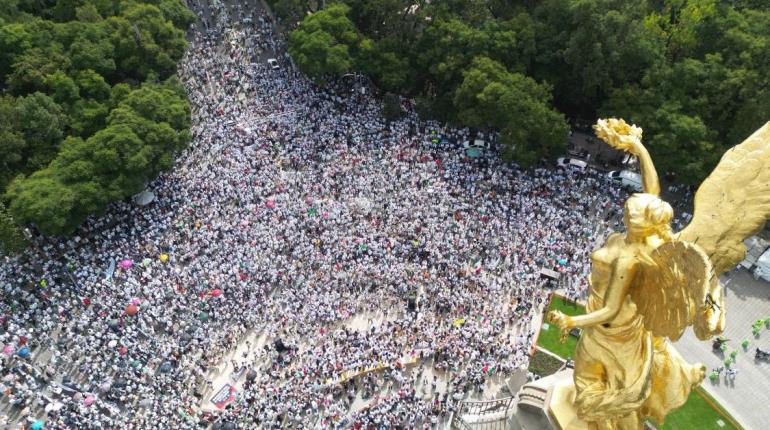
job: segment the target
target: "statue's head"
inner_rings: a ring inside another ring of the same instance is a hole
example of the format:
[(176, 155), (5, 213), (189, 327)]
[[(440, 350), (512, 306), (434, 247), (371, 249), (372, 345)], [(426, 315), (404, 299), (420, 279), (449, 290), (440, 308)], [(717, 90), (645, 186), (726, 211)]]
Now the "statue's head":
[(635, 193), (625, 202), (624, 221), (629, 235), (640, 239), (655, 235), (667, 241), (671, 239), (672, 235), (670, 224), (673, 217), (673, 210), (671, 206), (656, 195), (643, 193)]

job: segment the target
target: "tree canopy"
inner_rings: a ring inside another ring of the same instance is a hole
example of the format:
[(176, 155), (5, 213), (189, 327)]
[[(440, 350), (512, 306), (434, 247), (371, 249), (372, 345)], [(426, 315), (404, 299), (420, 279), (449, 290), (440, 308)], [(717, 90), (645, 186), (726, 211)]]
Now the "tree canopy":
[(327, 8), (309, 16), (304, 20), (299, 28), (291, 33), (289, 51), (299, 67), (306, 73), (314, 77), (321, 78), (325, 75), (342, 75), (352, 70), (355, 54), (361, 36), (347, 14), (350, 8), (343, 4), (333, 4)]
[[(409, 0), (327, 0), (325, 9), (314, 10), (321, 2), (297, 0), (271, 0), (277, 13), (292, 10), (286, 17), (293, 22), (305, 17), (290, 37), (290, 53), (306, 73), (317, 78), (354, 72), (367, 74), (383, 90), (420, 99), (427, 113), (436, 119), (483, 129), (497, 129), (504, 139), (518, 140), (512, 159), (526, 164), (542, 156), (555, 157), (564, 144), (543, 146), (550, 138), (508, 135), (505, 121), (535, 124), (540, 120), (520, 116), (559, 112), (571, 118), (592, 121), (599, 115), (623, 116), (645, 128), (645, 140), (663, 173), (683, 183), (696, 184), (708, 174), (723, 151), (741, 141), (770, 118), (770, 10), (763, 1), (672, 0), (451, 0), (430, 2)], [(520, 94), (531, 109), (522, 109), (516, 118), (471, 111), (480, 104), (505, 104), (503, 94)], [(494, 66), (499, 73), (480, 73), (481, 66)], [(562, 123), (549, 115), (549, 123)]]
[(30, 1), (14, 0), (0, 6), (0, 86), (5, 94), (0, 100), (0, 240), (6, 251), (18, 248), (20, 225), (31, 225), (45, 234), (69, 234), (89, 216), (104, 211), (109, 204), (138, 192), (160, 172), (171, 167), (174, 154), (184, 148), (189, 139), (190, 111), (185, 91), (174, 77), (177, 62), (186, 50), (185, 32), (195, 18), (181, 0), (54, 0)]
[(464, 79), (455, 91), (454, 104), (458, 110), (458, 117), (464, 124), (481, 129), (491, 127), (499, 130), (503, 147), (503, 155), (526, 166), (532, 165), (542, 158), (556, 156), (563, 152), (566, 147), (566, 139), (569, 129), (563, 115), (550, 108), (550, 88), (546, 85), (539, 84), (531, 78), (519, 73), (509, 72), (504, 65), (486, 57), (476, 57), (464, 74)]

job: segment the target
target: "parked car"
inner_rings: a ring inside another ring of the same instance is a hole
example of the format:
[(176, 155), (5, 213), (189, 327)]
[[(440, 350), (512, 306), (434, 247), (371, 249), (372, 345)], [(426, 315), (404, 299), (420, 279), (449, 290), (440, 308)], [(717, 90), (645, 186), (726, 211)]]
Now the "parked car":
[(758, 258), (755, 266), (753, 270), (753, 274), (756, 279), (762, 279), (770, 283), (770, 249), (768, 249)]
[(585, 171), (588, 165), (586, 161), (574, 158), (562, 157), (557, 159), (557, 166), (563, 168), (568, 168), (572, 169), (576, 171), (583, 172)]
[(636, 192), (642, 192), (643, 190), (642, 179), (640, 174), (626, 170), (618, 170), (609, 172), (608, 176), (616, 183), (622, 187)]
[(279, 65), (277, 60), (274, 58), (269, 58), (267, 61), (268, 65), (273, 69), (279, 69)]
[(472, 142), (468, 140), (464, 141), (463, 144), (464, 149), (473, 148), (475, 148), (483, 150), (489, 150), (491, 147), (491, 143), (481, 139), (474, 139)]

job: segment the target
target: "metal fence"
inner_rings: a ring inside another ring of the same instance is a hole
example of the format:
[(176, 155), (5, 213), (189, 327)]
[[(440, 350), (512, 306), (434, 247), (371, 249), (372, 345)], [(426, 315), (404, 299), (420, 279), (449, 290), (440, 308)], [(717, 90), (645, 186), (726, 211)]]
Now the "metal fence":
[(505, 430), (507, 427), (509, 410), (513, 402), (514, 397), (506, 397), (508, 398), (484, 401), (465, 401), (460, 404), (457, 411), (454, 414), (451, 423), (451, 430)]

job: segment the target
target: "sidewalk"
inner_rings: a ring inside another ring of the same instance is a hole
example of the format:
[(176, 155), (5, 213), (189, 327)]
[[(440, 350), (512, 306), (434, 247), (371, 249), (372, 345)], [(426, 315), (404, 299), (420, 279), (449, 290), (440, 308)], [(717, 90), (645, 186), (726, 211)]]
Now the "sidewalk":
[[(759, 338), (753, 338), (751, 331), (751, 325), (756, 319), (770, 317), (770, 285), (763, 281), (755, 281), (745, 269), (722, 276), (722, 281), (725, 285), (726, 325), (724, 337), (729, 340), (727, 354), (734, 350), (738, 352), (736, 362), (732, 367), (739, 371), (734, 383), (730, 383), (723, 374), (715, 384), (706, 378), (701, 386), (720, 403), (747, 430), (762, 430), (767, 428), (770, 421), (770, 376), (770, 363), (754, 360), (754, 348), (770, 349), (770, 330), (763, 328)], [(714, 368), (724, 366), (724, 353), (714, 353), (711, 342), (698, 340), (689, 329), (682, 338), (674, 344), (683, 357), (690, 362), (704, 362), (709, 372)], [(748, 339), (751, 343), (745, 352), (740, 344), (743, 339)]]

